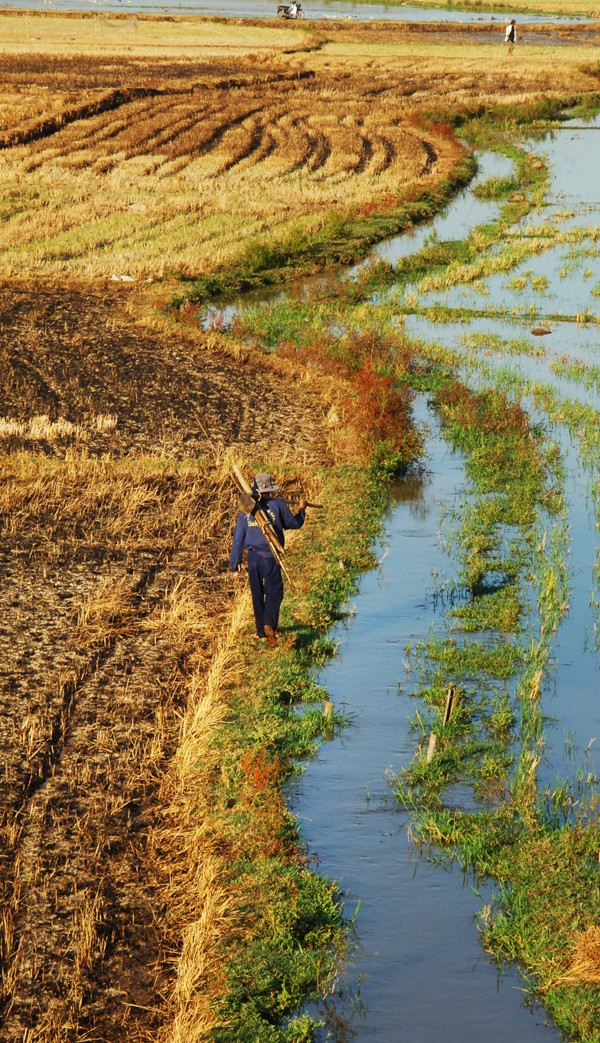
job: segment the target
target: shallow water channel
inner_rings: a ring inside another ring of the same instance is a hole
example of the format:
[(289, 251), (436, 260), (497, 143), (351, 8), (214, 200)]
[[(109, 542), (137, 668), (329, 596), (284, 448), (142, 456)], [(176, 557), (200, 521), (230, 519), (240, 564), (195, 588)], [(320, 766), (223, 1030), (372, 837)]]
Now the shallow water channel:
[[(310, 850), (318, 854), (321, 872), (339, 881), (350, 918), (356, 910), (356, 948), (333, 994), (318, 1011), (325, 1023), (319, 1039), (423, 1043), (436, 1040), (498, 1043), (561, 1038), (539, 1010), (525, 1006), (522, 980), (514, 967), (499, 974), (480, 946), (474, 918), (491, 895), (436, 852), (419, 853), (410, 842), (410, 817), (395, 805), (386, 776), (410, 764), (417, 741), (407, 722), (416, 710), (409, 696), (413, 681), (404, 648), (445, 629), (433, 575), (453, 570), (443, 537), (448, 518), (466, 495), (462, 459), (448, 450), (423, 400), (417, 415), (429, 427), (426, 476), (397, 484), (387, 519), (379, 569), (363, 577), (349, 623), (338, 631), (339, 653), (319, 677), (338, 708), (349, 714), (352, 724), (322, 747), (293, 793), (292, 805)], [(587, 125), (564, 128), (543, 142), (524, 143), (550, 159), (551, 185), (546, 206), (522, 223), (531, 229), (543, 222), (590, 229), (590, 236), (574, 246), (560, 243), (505, 275), (491, 277), (478, 285), (431, 296), (431, 302), (494, 311), (511, 301), (505, 317), (481, 316), (434, 324), (422, 315), (407, 318), (408, 332), (465, 351), (465, 372), (487, 384), (504, 371), (508, 387), (514, 373), (525, 388), (525, 405), (558, 443), (566, 469), (565, 487), (571, 544), (569, 558), (570, 608), (553, 641), (554, 668), (544, 688), (545, 748), (537, 782), (553, 787), (561, 777), (598, 787), (600, 730), (597, 552), (597, 517), (591, 491), (598, 478), (597, 462), (582, 463), (578, 442), (562, 423), (552, 422), (526, 390), (535, 379), (566, 400), (582, 402), (600, 411), (600, 380), (591, 385), (553, 368), (558, 360), (600, 365), (598, 323), (548, 320), (558, 310), (569, 320), (598, 300), (600, 271), (593, 229), (597, 226), (600, 198), (597, 178), (588, 175), (600, 165), (600, 119)], [(521, 339), (524, 347), (507, 355), (491, 346), (477, 354), (468, 338), (484, 333), (499, 335), (502, 342)], [(538, 349), (530, 328), (546, 318), (553, 331)], [(470, 789), (452, 788), (452, 804), (467, 809), (474, 805)], [(455, 202), (464, 232), (470, 205), (468, 192)], [(391, 260), (404, 255), (408, 238), (381, 249)], [(447, 214), (439, 218), (440, 238), (455, 237)], [(548, 280), (542, 293), (537, 295), (530, 270)], [(525, 271), (523, 291), (512, 281)]]
[[(387, 522), (379, 569), (363, 577), (350, 624), (338, 632), (339, 653), (319, 677), (338, 708), (352, 717), (352, 724), (320, 749), (317, 761), (309, 765), (291, 800), (310, 849), (318, 852), (321, 872), (339, 881), (346, 899), (346, 913), (350, 918), (356, 909), (357, 946), (335, 994), (317, 1012), (326, 1023), (320, 1039), (421, 1043), (459, 1043), (510, 1043), (560, 1039), (558, 1032), (545, 1024), (543, 1011), (526, 1009), (518, 973), (511, 968), (500, 975), (478, 941), (474, 918), (487, 895), (435, 852), (421, 856), (410, 843), (408, 815), (395, 804), (385, 774), (411, 762), (416, 740), (407, 723), (415, 711), (408, 694), (412, 679), (405, 666), (405, 646), (427, 637), (437, 615), (431, 580), (432, 569), (443, 569), (445, 556), (439, 535), (444, 513), (462, 494), (464, 478), (461, 460), (448, 451), (422, 401), (417, 414), (431, 426), (426, 477), (396, 484)], [(462, 806), (471, 807), (473, 798), (465, 791)]]
[[(565, 125), (541, 142), (526, 142), (523, 147), (536, 149), (546, 158), (550, 169), (550, 189), (546, 204), (513, 229), (513, 234), (535, 234), (540, 228), (557, 227), (561, 233), (581, 231), (581, 241), (561, 242), (522, 262), (508, 273), (492, 275), (473, 286), (462, 286), (443, 293), (421, 294), (420, 306), (446, 304), (456, 313), (456, 321), (432, 322), (424, 315), (408, 316), (406, 326), (410, 334), (465, 352), (465, 372), (480, 368), (486, 382), (496, 373), (506, 385), (524, 388), (524, 403), (532, 419), (544, 425), (558, 445), (566, 467), (565, 496), (568, 505), (570, 546), (569, 565), (571, 592), (569, 613), (559, 628), (552, 649), (557, 666), (546, 696), (546, 743), (539, 781), (553, 784), (558, 779), (600, 775), (599, 623), (597, 602), (598, 538), (599, 521), (592, 493), (598, 481), (598, 461), (582, 461), (577, 439), (565, 424), (549, 419), (527, 392), (534, 385), (547, 387), (561, 402), (581, 404), (600, 413), (600, 379), (595, 378), (600, 364), (600, 253), (596, 239), (600, 228), (600, 183), (594, 173), (600, 163), (600, 117), (584, 125)], [(539, 339), (530, 330), (542, 326), (552, 332)], [(467, 310), (497, 313), (465, 318)], [(504, 353), (507, 344), (514, 345), (510, 354)], [(479, 350), (472, 348), (483, 335)]]

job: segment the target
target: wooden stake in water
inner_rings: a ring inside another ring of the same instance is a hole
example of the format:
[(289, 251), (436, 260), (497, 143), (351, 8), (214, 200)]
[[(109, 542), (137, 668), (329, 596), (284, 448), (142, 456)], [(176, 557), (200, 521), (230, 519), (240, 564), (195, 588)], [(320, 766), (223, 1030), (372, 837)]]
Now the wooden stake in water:
[(456, 703), (456, 689), (454, 685), (450, 685), (447, 692), (444, 715), (443, 722), (443, 727), (446, 727), (450, 719)]
[(437, 742), (437, 738), (436, 734), (432, 732), (429, 736), (428, 746), (427, 750), (426, 759), (427, 763), (430, 763), (434, 755)]

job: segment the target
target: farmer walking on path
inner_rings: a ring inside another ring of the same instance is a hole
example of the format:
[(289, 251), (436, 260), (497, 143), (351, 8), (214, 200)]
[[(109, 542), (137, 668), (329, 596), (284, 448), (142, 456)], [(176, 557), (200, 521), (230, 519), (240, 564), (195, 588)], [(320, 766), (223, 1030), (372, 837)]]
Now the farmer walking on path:
[(505, 43), (508, 49), (508, 54), (512, 55), (516, 41), (516, 22), (513, 18), (505, 28)]
[(307, 501), (303, 498), (299, 502), (299, 511), (294, 515), (287, 505), (275, 495), (278, 489), (269, 474), (262, 473), (255, 476), (252, 492), (257, 499), (255, 503), (248, 502), (248, 512), (244, 509), (238, 512), (230, 557), (231, 572), (240, 573), (243, 551), (247, 549), (247, 564), (257, 638), (266, 640), (269, 647), (273, 648), (276, 644), (279, 614), (284, 592), (281, 566), (272, 551), (255, 516), (256, 510), (260, 509), (267, 514), (281, 547), (285, 545), (284, 530), (300, 529), (305, 521)]

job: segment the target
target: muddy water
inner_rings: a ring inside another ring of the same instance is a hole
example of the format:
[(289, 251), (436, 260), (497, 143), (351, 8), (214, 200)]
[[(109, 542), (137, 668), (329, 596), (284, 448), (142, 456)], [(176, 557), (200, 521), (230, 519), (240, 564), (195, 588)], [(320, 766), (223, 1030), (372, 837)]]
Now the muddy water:
[[(379, 569), (363, 578), (350, 625), (339, 632), (340, 654), (320, 676), (335, 703), (352, 717), (351, 727), (321, 748), (318, 760), (308, 768), (292, 802), (310, 849), (319, 852), (321, 871), (341, 882), (349, 917), (356, 910), (357, 947), (334, 995), (321, 1007), (321, 1040), (447, 1041), (559, 1040), (559, 1033), (545, 1022), (543, 1011), (525, 1008), (519, 972), (510, 968), (499, 976), (480, 947), (473, 919), (489, 896), (435, 853), (419, 854), (410, 843), (410, 819), (392, 801), (385, 774), (410, 764), (417, 742), (406, 721), (415, 709), (410, 700), (412, 679), (405, 658), (405, 647), (429, 636), (442, 623), (431, 576), (451, 569), (441, 538), (448, 510), (465, 496), (462, 460), (448, 452), (422, 402), (419, 408), (430, 429), (426, 479), (399, 484), (387, 521), (387, 540)], [(564, 458), (571, 547), (568, 561), (571, 588), (570, 607), (551, 648), (556, 664), (542, 697), (546, 719), (544, 758), (539, 771), (540, 786), (553, 785), (560, 779), (595, 781), (600, 773), (599, 623), (597, 579), (597, 521), (590, 486), (599, 477), (582, 466), (578, 443), (560, 423), (551, 430)], [(507, 275), (491, 277), (477, 291), (470, 287), (420, 301), (481, 309), (506, 307), (517, 316), (484, 318), (442, 326), (411, 317), (408, 331), (466, 351), (465, 335), (486, 333), (539, 346), (530, 331), (535, 321), (558, 312), (572, 317), (597, 302), (590, 289), (600, 286), (597, 250), (582, 258), (570, 245), (558, 245)], [(558, 133), (535, 148), (549, 157), (553, 169), (550, 203), (526, 223), (588, 228), (599, 223), (600, 187), (587, 173), (600, 165), (600, 122)], [(504, 369), (549, 386), (562, 396), (600, 408), (600, 392), (552, 371), (551, 361), (569, 358), (600, 366), (598, 327), (554, 320), (539, 357), (508, 357), (488, 347), (482, 357), (488, 373)], [(402, 257), (410, 246), (408, 237), (386, 247), (390, 258)], [(473, 803), (469, 792), (452, 791), (455, 804), (466, 809)], [(549, 424), (533, 401), (525, 401), (534, 419)], [(517, 291), (509, 281), (526, 273), (526, 289)], [(456, 238), (452, 220), (439, 238)], [(547, 280), (540, 294), (532, 280), (538, 274)], [(472, 361), (464, 364), (473, 381)], [(458, 204), (469, 210), (468, 196)]]

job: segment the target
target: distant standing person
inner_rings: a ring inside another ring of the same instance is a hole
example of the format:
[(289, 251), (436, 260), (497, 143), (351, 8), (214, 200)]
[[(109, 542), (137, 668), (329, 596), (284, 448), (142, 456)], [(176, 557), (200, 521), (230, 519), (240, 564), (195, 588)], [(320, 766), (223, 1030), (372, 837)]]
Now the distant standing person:
[(516, 41), (516, 22), (513, 18), (506, 27), (505, 34), (505, 43), (507, 46), (509, 55), (512, 55)]
[[(274, 556), (252, 511), (241, 510), (237, 517), (230, 557), (230, 568), (233, 573), (240, 573), (244, 548), (247, 550), (247, 565), (256, 629), (256, 637), (267, 641), (268, 646), (272, 648), (276, 646), (279, 617), (284, 591), (281, 566)], [(294, 515), (287, 505), (275, 495), (278, 489), (269, 474), (262, 473), (255, 476), (252, 493), (259, 498), (259, 505), (268, 515), (282, 548), (285, 543), (284, 530), (300, 529), (305, 521), (307, 501), (301, 498), (298, 512)]]

